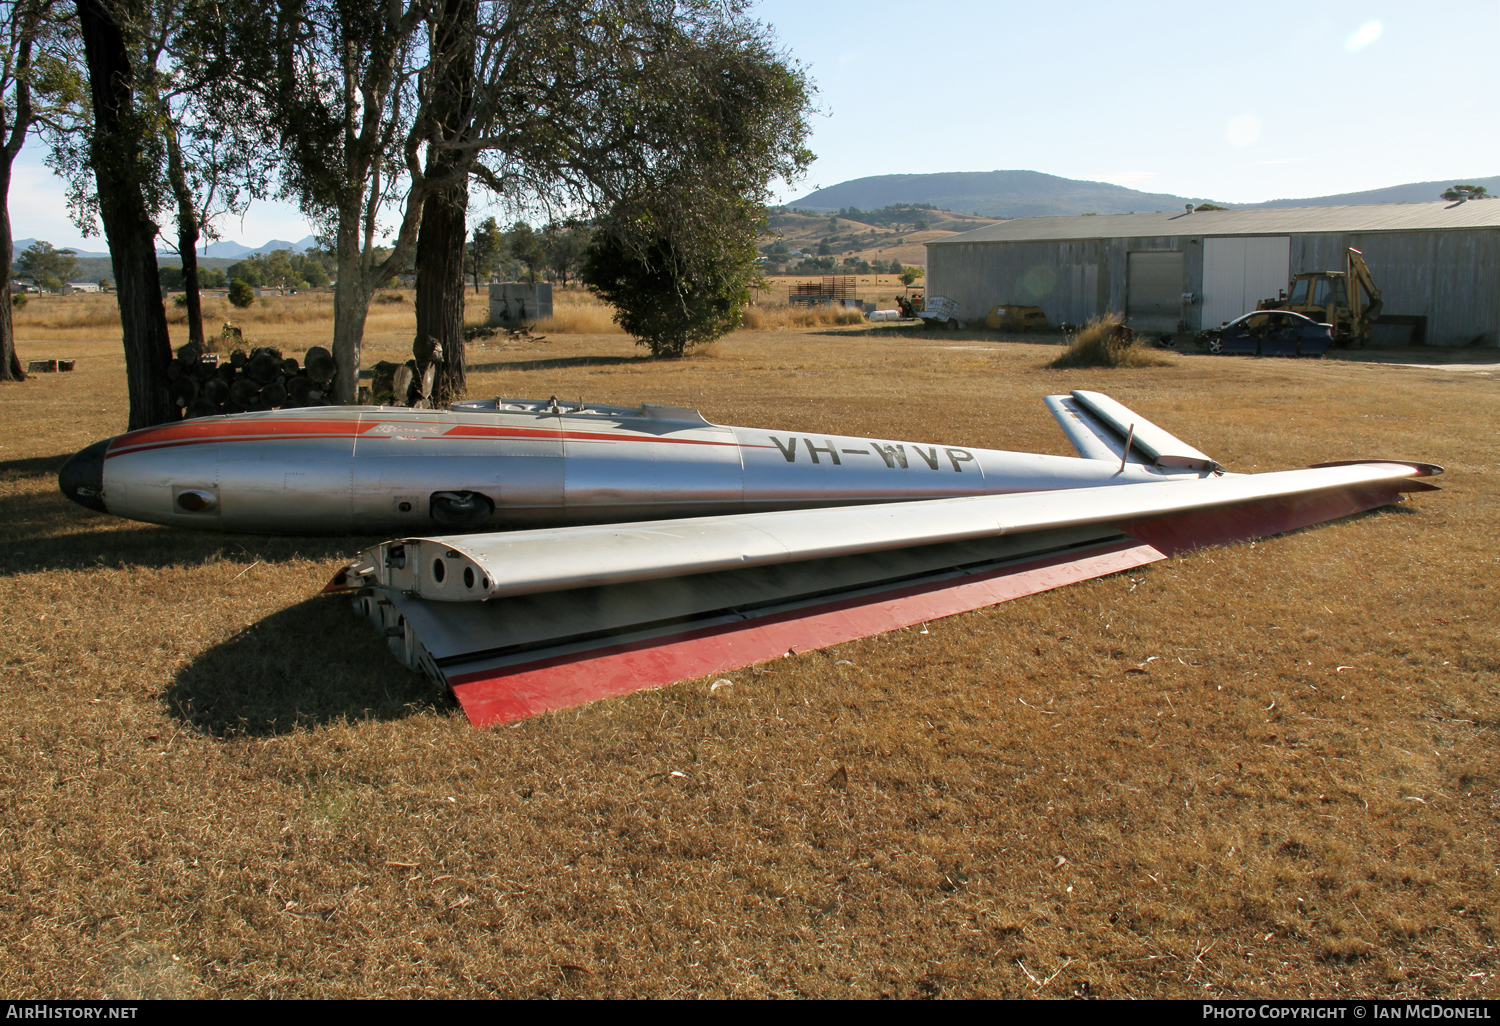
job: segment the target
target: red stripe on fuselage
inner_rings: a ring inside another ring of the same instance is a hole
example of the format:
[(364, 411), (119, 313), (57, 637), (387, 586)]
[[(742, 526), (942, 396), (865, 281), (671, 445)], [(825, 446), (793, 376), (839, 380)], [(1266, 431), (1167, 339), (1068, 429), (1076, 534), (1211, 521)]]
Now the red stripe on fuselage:
[[(117, 437), (111, 443), (105, 458), (158, 449), (203, 444), (364, 436), (375, 427), (400, 421), (374, 420), (362, 423), (314, 420), (261, 420), (253, 424), (191, 423), (144, 429)], [(599, 432), (564, 432), (556, 429), (504, 428), (475, 425), (458, 425), (441, 434), (418, 436), (420, 440), (437, 441), (452, 438), (482, 438), (527, 440), (550, 439), (577, 441), (625, 442), (720, 446), (747, 448), (772, 448), (768, 446), (708, 440), (667, 438), (657, 436)], [(415, 426), (424, 422), (409, 422)]]
[(376, 425), (342, 421), (305, 419), (288, 419), (284, 420), (265, 418), (249, 423), (234, 424), (190, 421), (179, 424), (143, 429), (116, 437), (111, 442), (105, 458), (152, 449), (208, 443), (355, 436)]

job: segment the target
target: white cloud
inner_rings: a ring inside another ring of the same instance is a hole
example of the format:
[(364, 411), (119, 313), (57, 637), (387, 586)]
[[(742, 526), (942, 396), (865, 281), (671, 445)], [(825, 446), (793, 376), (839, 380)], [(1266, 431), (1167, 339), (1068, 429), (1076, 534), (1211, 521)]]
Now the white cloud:
[(1261, 119), (1253, 113), (1244, 113), (1231, 119), (1225, 127), (1225, 138), (1231, 145), (1241, 148), (1251, 146), (1260, 140), (1263, 125)]
[(1376, 41), (1382, 33), (1383, 27), (1379, 21), (1368, 21), (1357, 30), (1345, 41), (1345, 48), (1350, 52), (1356, 52)]

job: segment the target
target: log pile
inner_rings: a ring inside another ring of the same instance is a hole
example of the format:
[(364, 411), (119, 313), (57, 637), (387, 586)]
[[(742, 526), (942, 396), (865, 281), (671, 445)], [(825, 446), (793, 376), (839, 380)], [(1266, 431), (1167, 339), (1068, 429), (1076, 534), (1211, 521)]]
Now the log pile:
[(374, 364), (368, 395), (361, 389), (361, 400), (384, 406), (394, 406), (421, 409), (432, 408), (436, 375), (444, 356), (443, 346), (432, 338), (418, 338), (413, 345), (414, 358), (401, 365), (387, 360)]
[(390, 361), (381, 361), (373, 365), (369, 401), (376, 405), (406, 407), (417, 409), (429, 408), (437, 368), (435, 363), (427, 363), (425, 368), (414, 359), (400, 365)]
[(325, 347), (315, 346), (307, 351), (302, 362), (283, 356), (280, 350), (264, 345), (250, 350), (236, 349), (222, 362), (216, 354), (204, 354), (200, 346), (191, 342), (179, 348), (167, 371), (174, 401), (186, 418), (285, 408), (331, 405), (329, 395), (336, 368), (332, 355)]

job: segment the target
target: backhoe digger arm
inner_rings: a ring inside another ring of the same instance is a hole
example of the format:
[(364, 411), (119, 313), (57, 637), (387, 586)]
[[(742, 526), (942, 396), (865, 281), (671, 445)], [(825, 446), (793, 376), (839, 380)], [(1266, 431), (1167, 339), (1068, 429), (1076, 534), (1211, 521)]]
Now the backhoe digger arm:
[[(1364, 260), (1361, 251), (1351, 247), (1347, 249), (1348, 265), (1348, 277), (1351, 286), (1349, 298), (1355, 322), (1364, 322), (1361, 334), (1367, 333), (1368, 327), (1380, 314), (1383, 304), (1380, 291), (1376, 286), (1368, 266)], [(1358, 288), (1364, 289), (1365, 302), (1361, 305)], [(1354, 287), (1357, 281), (1359, 287)]]

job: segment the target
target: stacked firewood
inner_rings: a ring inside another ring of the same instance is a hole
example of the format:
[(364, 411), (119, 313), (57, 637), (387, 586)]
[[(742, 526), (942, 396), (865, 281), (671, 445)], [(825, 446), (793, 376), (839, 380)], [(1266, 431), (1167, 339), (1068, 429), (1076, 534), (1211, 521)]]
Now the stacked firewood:
[(402, 364), (382, 360), (373, 366), (371, 384), (367, 394), (361, 388), (361, 400), (376, 404), (423, 409), (432, 407), (438, 370), (444, 359), (443, 347), (435, 339), (418, 337), (413, 346), (414, 358)]
[(310, 348), (301, 363), (295, 358), (284, 357), (279, 349), (266, 346), (234, 350), (225, 361), (214, 354), (205, 354), (197, 343), (188, 343), (177, 350), (176, 358), (167, 368), (173, 400), (187, 418), (284, 408), (330, 405), (329, 392), (337, 370), (331, 353), (321, 345)]

